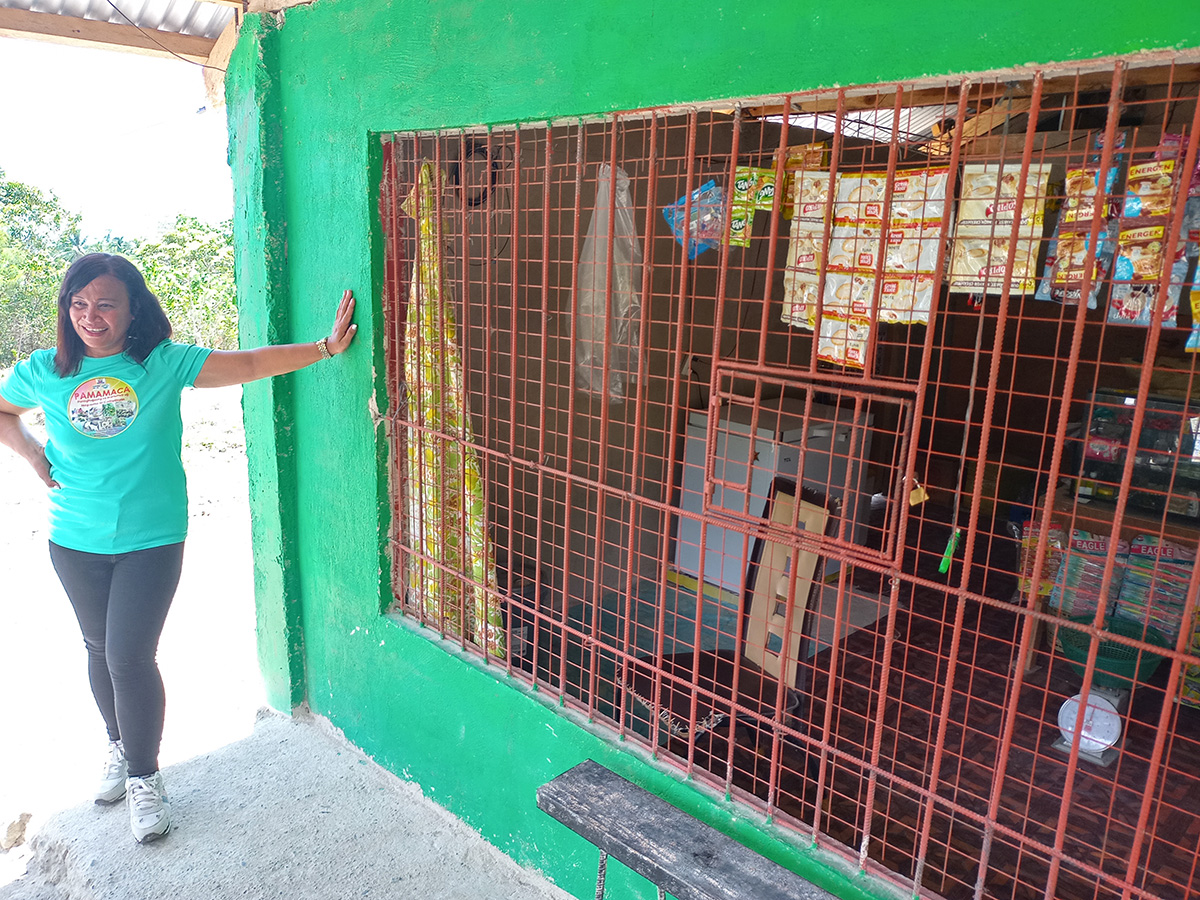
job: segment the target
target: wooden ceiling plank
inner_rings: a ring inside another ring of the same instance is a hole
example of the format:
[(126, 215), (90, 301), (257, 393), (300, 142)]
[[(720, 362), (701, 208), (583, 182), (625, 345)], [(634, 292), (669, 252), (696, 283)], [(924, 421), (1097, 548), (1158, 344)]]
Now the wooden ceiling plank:
[(20, 9), (0, 8), (0, 35), (43, 40), (60, 43), (93, 46), (99, 44), (121, 51), (168, 57), (175, 54), (191, 61), (202, 62), (207, 60), (217, 41), (208, 38), (149, 29), (144, 31), (129, 25), (117, 24), (55, 14), (34, 12)]
[[(994, 103), (1006, 96), (1017, 99), (1030, 97), (1033, 71), (1044, 73), (1043, 100), (1059, 95), (1075, 96), (1082, 93), (1106, 92), (1111, 84), (1111, 60), (1026, 67), (1007, 73), (984, 73), (968, 78), (972, 105)], [(1188, 57), (1168, 59), (1160, 54), (1150, 54), (1133, 61), (1125, 76), (1126, 87), (1163, 85), (1169, 80), (1176, 84), (1200, 82), (1200, 64)], [(844, 109), (848, 112), (871, 109), (890, 109), (894, 106), (896, 85), (879, 84), (847, 88), (844, 93)], [(958, 83), (948, 82), (931, 86), (905, 86), (903, 99), (905, 107), (945, 105), (948, 110), (957, 105)], [(807, 114), (831, 113), (837, 110), (837, 92), (833, 89), (819, 89), (793, 95), (792, 112)], [(742, 108), (746, 115), (762, 118), (783, 116), (786, 108), (780, 98), (767, 98), (763, 104)]]
[[(982, 73), (970, 77), (971, 102), (983, 104), (1005, 97), (1021, 98), (1030, 96), (1033, 71), (1042, 71), (1044, 75), (1043, 96), (1107, 91), (1111, 83), (1111, 59), (1085, 63), (1065, 63), (1026, 67), (1007, 73)], [(1163, 85), (1169, 80), (1176, 84), (1200, 82), (1200, 63), (1186, 57), (1169, 60), (1161, 54), (1148, 54), (1133, 61), (1125, 75), (1125, 86)], [(879, 84), (848, 88), (843, 98), (846, 111), (893, 107), (896, 85)], [(947, 82), (939, 86), (905, 87), (904, 107), (945, 105), (950, 108), (956, 105), (958, 84)], [(793, 111), (807, 114), (835, 112), (837, 106), (837, 93), (832, 88), (796, 94), (793, 99)], [(781, 116), (785, 110), (781, 101), (745, 108), (746, 113), (756, 116)]]
[[(904, 93), (904, 108), (944, 105), (949, 113), (957, 104), (957, 87), (949, 89), (945, 88), (910, 90)], [(893, 109), (895, 100), (895, 91), (881, 88), (870, 93), (848, 92), (844, 100), (844, 108), (847, 112), (876, 109)], [(838, 104), (836, 94), (823, 92), (818, 95), (796, 97), (793, 101), (792, 114), (835, 113)], [(972, 99), (983, 102), (1001, 97), (1009, 90), (1005, 85), (983, 85), (972, 90)], [(785, 106), (781, 103), (744, 108), (747, 114), (758, 117), (783, 116)]]

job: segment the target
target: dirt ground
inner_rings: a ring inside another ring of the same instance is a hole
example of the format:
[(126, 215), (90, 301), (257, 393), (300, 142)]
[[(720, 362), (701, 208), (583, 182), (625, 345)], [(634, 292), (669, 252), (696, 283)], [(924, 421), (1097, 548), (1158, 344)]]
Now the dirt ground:
[[(187, 391), (183, 394), (184, 458), (189, 483), (190, 524), (181, 583), (165, 628), (158, 655), (168, 695), (167, 720), (160, 762), (164, 767), (204, 754), (250, 735), (257, 710), (266, 702), (256, 659), (251, 549), (240, 387)], [(87, 685), (85, 652), (75, 619), (51, 566), (47, 553), (46, 491), (22, 459), (0, 447), (0, 555), (6, 575), (0, 593), (0, 827), (0, 835), (25, 812), (32, 816), (27, 828), (31, 834), (48, 815), (89, 799), (103, 759), (106, 737)], [(0, 886), (22, 874), (28, 844), (0, 853)]]

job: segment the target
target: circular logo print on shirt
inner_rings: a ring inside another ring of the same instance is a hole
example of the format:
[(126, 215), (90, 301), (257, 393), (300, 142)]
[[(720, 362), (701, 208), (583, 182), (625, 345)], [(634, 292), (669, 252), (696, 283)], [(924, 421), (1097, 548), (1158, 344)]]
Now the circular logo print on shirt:
[(68, 417), (75, 429), (84, 435), (96, 438), (107, 438), (122, 433), (136, 417), (138, 412), (138, 399), (133, 389), (122, 380), (110, 377), (99, 377), (83, 382), (72, 393), (68, 402)]

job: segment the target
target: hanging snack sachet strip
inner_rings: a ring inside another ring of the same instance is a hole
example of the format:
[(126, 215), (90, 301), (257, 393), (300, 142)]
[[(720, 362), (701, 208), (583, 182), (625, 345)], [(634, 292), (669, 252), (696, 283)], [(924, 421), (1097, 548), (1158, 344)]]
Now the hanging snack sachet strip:
[[(725, 234), (724, 211), (724, 191), (714, 180), (709, 180), (691, 192), (689, 209), (689, 195), (682, 196), (675, 202), (662, 208), (662, 214), (676, 239), (685, 249), (690, 260), (706, 250), (718, 246)], [(685, 222), (685, 213), (690, 211), (690, 216)]]
[[(1086, 165), (1067, 171), (1064, 187), (1064, 203), (1051, 240), (1035, 298), (1075, 306), (1083, 299), (1083, 285), (1089, 274), (1086, 270), (1086, 254), (1093, 222), (1097, 216), (1101, 219), (1086, 300), (1089, 309), (1097, 308), (1099, 294), (1107, 277), (1116, 248), (1116, 213), (1114, 191), (1125, 154), (1115, 152), (1105, 176), (1099, 212), (1096, 207), (1096, 191), (1099, 183), (1103, 146), (1103, 135), (1096, 135), (1093, 144), (1093, 152)], [(1117, 132), (1113, 151), (1121, 150), (1125, 144), (1125, 133)]]
[[(1178, 140), (1164, 140), (1163, 146), (1151, 161), (1130, 165), (1124, 202), (1120, 217), (1116, 257), (1113, 267), (1111, 292), (1107, 318), (1109, 322), (1149, 326), (1157, 309), (1163, 327), (1176, 327), (1179, 294), (1186, 272), (1187, 264), (1182, 241), (1176, 241), (1176, 248), (1169, 261), (1166, 255), (1170, 226), (1170, 214), (1178, 171), (1177, 158)], [(1170, 272), (1166, 296), (1160, 299), (1160, 285), (1165, 266)]]
[(728, 242), (730, 246), (749, 247), (755, 214), (757, 210), (771, 211), (773, 205), (776, 187), (776, 176), (774, 168), (738, 166), (735, 171), (730, 203)]
[(790, 219), (804, 207), (804, 201), (798, 202), (798, 188), (803, 193), (803, 187), (809, 183), (811, 175), (823, 175), (825, 184), (820, 190), (827, 195), (828, 175), (827, 169), (829, 162), (829, 144), (824, 142), (786, 147), (784, 168), (785, 174), (785, 186), (781, 209), (785, 218)]
[[(870, 330), (870, 314), (878, 280), (878, 322), (902, 324), (925, 324), (929, 319), (949, 174), (949, 168), (896, 170), (888, 203), (886, 173), (870, 172), (839, 174), (834, 185), (834, 221), (828, 247), (824, 245), (826, 211), (829, 198), (829, 172), (804, 171), (795, 176), (793, 214), (784, 279), (783, 322), (813, 330), (818, 296), (823, 302), (824, 315), (818, 340), (818, 359), (841, 366), (862, 367)], [(817, 284), (823, 256), (827, 256), (825, 285)]]
[(822, 318), (818, 341), (817, 355), (819, 360), (843, 367), (860, 369), (864, 368), (871, 328), (869, 320), (858, 317), (840, 318), (826, 311)]
[[(1189, 297), (1192, 316), (1192, 327), (1185, 345), (1186, 352), (1200, 352), (1200, 289), (1196, 273), (1198, 257), (1200, 257), (1200, 153), (1198, 153), (1193, 170), (1190, 175), (1181, 230), (1185, 256), (1185, 270), (1191, 271), (1191, 282), (1189, 286)], [(1169, 139), (1177, 139), (1180, 145), (1179, 156), (1183, 156), (1186, 143), (1183, 135), (1168, 135), (1163, 136), (1164, 143)], [(1200, 634), (1196, 638), (1200, 642)]]
[[(1184, 348), (1188, 352), (1200, 352), (1200, 285), (1196, 276), (1197, 261), (1200, 256), (1200, 179), (1194, 179), (1189, 189), (1189, 194), (1185, 207), (1183, 230), (1185, 238), (1185, 255), (1191, 268), (1192, 274), (1189, 295), (1193, 324)], [(1197, 196), (1192, 195), (1193, 190), (1197, 191)]]
[(818, 276), (825, 251), (825, 216), (829, 197), (830, 175), (828, 171), (812, 170), (798, 173), (795, 179), (787, 259), (784, 271), (784, 290), (782, 320), (789, 325), (810, 330), (814, 329), (816, 305), (819, 294)]
[[(972, 164), (964, 166), (961, 196), (950, 265), (949, 289), (953, 292), (1001, 294), (1007, 282), (1012, 292), (1023, 294), (1031, 293), (1035, 289), (1038, 246), (1044, 227), (1045, 206), (1050, 176), (1050, 165), (1034, 165), (1029, 168), (1023, 197), (1018, 197), (1020, 166), (1002, 167), (996, 164)], [(1010, 273), (1008, 263), (1014, 222), (1018, 217), (1016, 247)]]
[(883, 172), (850, 173), (839, 178), (835, 202), (835, 221), (829, 252), (829, 275), (825, 297), (826, 305), (846, 304), (850, 291), (860, 306), (865, 296), (866, 309), (860, 314), (867, 315), (882, 259), (882, 282), (879, 294), (878, 321), (902, 324), (927, 324), (932, 303), (932, 277), (935, 273), (949, 176), (948, 167), (930, 169), (904, 169), (895, 171), (889, 203), (886, 195), (887, 179)]

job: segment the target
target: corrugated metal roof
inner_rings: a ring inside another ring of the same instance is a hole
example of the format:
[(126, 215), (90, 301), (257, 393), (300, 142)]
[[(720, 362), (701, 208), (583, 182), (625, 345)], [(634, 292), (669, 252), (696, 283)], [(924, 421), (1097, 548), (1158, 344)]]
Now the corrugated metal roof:
[[(889, 109), (851, 111), (844, 114), (842, 122), (842, 133), (848, 136), (885, 143), (890, 141), (895, 123), (895, 110)], [(902, 108), (896, 133), (900, 143), (929, 141), (933, 136), (933, 127), (954, 113), (955, 109), (944, 106)], [(794, 114), (789, 120), (791, 125), (815, 129), (831, 133), (837, 130), (838, 125), (836, 116), (831, 114)]]
[(68, 16), (102, 22), (124, 25), (132, 24), (140, 28), (194, 36), (215, 40), (234, 16), (235, 10), (229, 6), (193, 0), (0, 0), (0, 7), (40, 13)]

